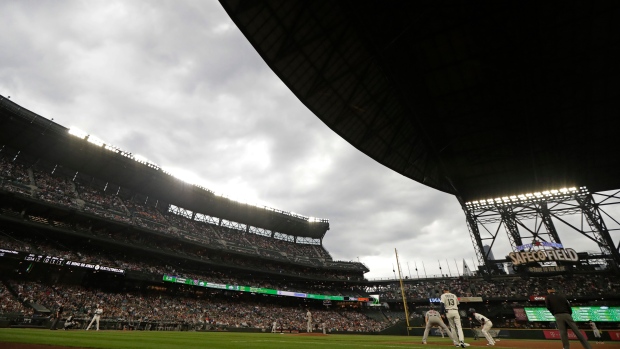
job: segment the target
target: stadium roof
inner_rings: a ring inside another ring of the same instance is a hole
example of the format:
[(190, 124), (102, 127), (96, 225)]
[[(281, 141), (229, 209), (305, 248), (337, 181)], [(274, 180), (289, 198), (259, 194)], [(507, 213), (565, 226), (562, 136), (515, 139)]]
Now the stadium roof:
[(161, 202), (170, 203), (188, 210), (293, 236), (322, 239), (329, 229), (329, 223), (326, 219), (313, 221), (307, 217), (284, 211), (245, 204), (217, 195), (207, 189), (189, 184), (166, 173), (155, 165), (139, 162), (131, 158), (132, 154), (117, 150), (111, 151), (69, 133), (69, 129), (24, 108), (0, 95), (0, 152), (6, 146), (10, 148), (41, 159), (99, 179), (156, 199)]
[(456, 2), (444, 1), (220, 0), (224, 8), (265, 61), (302, 102), (335, 132), (370, 157), (409, 178), (467, 201), (568, 187), (586, 186), (593, 192), (620, 188), (620, 143), (617, 139), (620, 123), (620, 1), (508, 2), (504, 1)]

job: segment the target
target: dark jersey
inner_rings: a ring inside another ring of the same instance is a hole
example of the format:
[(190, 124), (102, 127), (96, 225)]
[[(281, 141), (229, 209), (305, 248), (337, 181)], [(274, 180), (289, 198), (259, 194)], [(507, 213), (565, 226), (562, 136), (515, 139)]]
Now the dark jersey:
[(563, 313), (572, 314), (572, 310), (568, 301), (564, 296), (553, 293), (547, 296), (545, 301), (547, 309), (554, 315)]

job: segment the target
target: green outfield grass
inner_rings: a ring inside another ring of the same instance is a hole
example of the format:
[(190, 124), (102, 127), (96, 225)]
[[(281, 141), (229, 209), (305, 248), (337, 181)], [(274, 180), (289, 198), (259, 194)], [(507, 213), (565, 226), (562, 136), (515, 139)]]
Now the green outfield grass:
[[(368, 349), (372, 348), (381, 349), (393, 348), (422, 349), (440, 349), (455, 348), (449, 340), (436, 337), (428, 338), (434, 345), (422, 345), (420, 336), (347, 335), (309, 336), (285, 334), (256, 333), (212, 332), (176, 332), (164, 331), (160, 332), (152, 331), (147, 332), (137, 331), (91, 331), (77, 330), (65, 331), (61, 330), (53, 331), (38, 329), (0, 329), (0, 348), (7, 348), (6, 343), (27, 343), (110, 349), (169, 349), (173, 348), (228, 349), (250, 348), (263, 349)], [(472, 343), (470, 348), (481, 347), (486, 347), (486, 342), (480, 340)], [(536, 341), (531, 341), (532, 348), (536, 348)], [(501, 345), (503, 349), (512, 347)], [(435, 343), (446, 343), (439, 346)]]
[[(250, 348), (263, 349), (324, 349), (407, 348), (429, 348), (421, 345), (421, 337), (363, 335), (332, 335), (316, 337), (299, 335), (262, 333), (198, 332), (174, 332), (164, 331), (160, 332), (152, 331), (148, 332), (134, 331), (89, 331), (79, 330), (65, 331), (61, 330), (53, 331), (38, 329), (0, 329), (0, 348), (4, 348), (2, 342), (29, 343), (45, 344), (94, 348), (117, 349), (168, 349), (172, 348), (229, 349)], [(447, 348), (455, 348), (446, 340), (446, 346), (433, 346), (432, 349)], [(434, 342), (442, 339), (433, 339)]]

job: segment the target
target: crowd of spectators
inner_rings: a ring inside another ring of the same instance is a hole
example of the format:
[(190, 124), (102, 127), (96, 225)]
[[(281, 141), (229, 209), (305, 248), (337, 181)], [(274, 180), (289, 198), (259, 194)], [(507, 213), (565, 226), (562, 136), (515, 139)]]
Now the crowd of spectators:
[(11, 161), (4, 156), (0, 156), (0, 176), (2, 180), (2, 188), (12, 192), (20, 193), (26, 195), (32, 195), (32, 189), (28, 186), (30, 183), (30, 175), (27, 169), (24, 165)]
[[(249, 327), (269, 330), (275, 320), (281, 330), (304, 330), (306, 325), (305, 313), (307, 309), (299, 305), (282, 305), (263, 298), (260, 302), (240, 297), (197, 294), (187, 290), (172, 294), (161, 292), (111, 292), (74, 285), (57, 284), (49, 285), (39, 282), (10, 280), (9, 285), (17, 294), (15, 298), (4, 286), (0, 292), (6, 312), (21, 312), (28, 308), (22, 304), (35, 303), (52, 310), (63, 304), (64, 312), (84, 321), (90, 319), (98, 303), (104, 310), (103, 319), (120, 323), (130, 321), (156, 323), (155, 327), (173, 324), (194, 329), (211, 327)], [(343, 307), (335, 309), (312, 308), (313, 320), (318, 329), (324, 322), (330, 332), (336, 331), (373, 332), (379, 331), (391, 323), (384, 321), (380, 321), (368, 317), (356, 309)]]
[[(64, 245), (56, 240), (48, 239), (44, 237), (33, 238), (21, 236), (17, 237), (0, 231), (0, 247), (3, 248), (61, 258), (67, 261), (73, 261), (118, 268), (129, 271), (153, 274), (153, 278), (160, 280), (164, 274), (172, 275), (215, 283), (270, 288), (296, 292), (361, 297), (367, 297), (362, 287), (347, 286), (337, 283), (324, 282), (315, 280), (311, 281), (284, 277), (279, 273), (271, 277), (267, 274), (262, 274), (250, 271), (246, 272), (239, 271), (235, 273), (226, 272), (220, 267), (212, 267), (202, 266), (198, 268), (195, 264), (187, 264), (180, 260), (175, 260), (151, 255), (147, 257), (103, 248), (96, 244), (81, 244), (72, 247)], [(294, 266), (289, 266), (289, 270), (280, 269), (288, 266), (266, 263), (262, 266), (270, 270), (279, 270), (294, 274), (314, 275), (323, 279), (336, 279), (334, 276), (310, 269), (296, 270)], [(131, 241), (138, 245), (148, 245), (156, 242), (155, 240), (142, 238), (135, 233), (110, 232), (107, 236), (120, 236), (127, 245)], [(211, 258), (223, 265), (228, 266), (240, 263), (247, 267), (253, 262), (240, 260), (234, 261), (235, 257), (212, 255)], [(189, 254), (186, 248), (169, 244), (161, 245), (179, 253)], [(197, 258), (209, 258), (206, 256), (193, 255)], [(203, 251), (198, 248), (197, 252)]]
[(76, 208), (78, 206), (76, 199), (77, 196), (73, 186), (65, 178), (51, 175), (44, 175), (40, 172), (33, 172), (33, 176), (35, 180), (36, 189), (36, 197), (40, 199), (48, 202)]
[[(384, 283), (374, 285), (370, 282), (354, 286), (335, 282), (277, 277), (284, 274), (279, 273), (272, 277), (268, 274), (254, 273), (250, 271), (230, 273), (217, 266), (197, 268), (195, 264), (186, 264), (181, 260), (175, 260), (153, 256), (149, 258), (139, 257), (132, 254), (101, 249), (98, 245), (88, 245), (80, 244), (79, 251), (74, 247), (65, 246), (57, 241), (42, 238), (32, 239), (25, 237), (14, 238), (11, 234), (0, 234), (0, 245), (4, 248), (59, 257), (69, 260), (111, 266), (126, 270), (154, 274), (159, 280), (163, 274), (172, 275), (216, 283), (268, 288), (307, 293), (361, 297), (366, 297), (370, 294), (378, 294), (382, 300), (401, 300), (400, 282)], [(460, 297), (507, 298), (524, 298), (537, 295), (544, 295), (548, 287), (553, 287), (564, 293), (574, 296), (601, 296), (617, 294), (620, 289), (620, 282), (607, 275), (586, 275), (576, 274), (569, 277), (559, 276), (542, 279), (532, 278), (525, 280), (515, 276), (486, 280), (479, 277), (408, 280), (403, 284), (407, 299), (413, 300), (420, 299), (439, 298), (445, 286)], [(123, 239), (126, 245), (131, 241), (138, 245), (156, 244), (157, 240), (141, 238), (139, 234), (131, 233), (109, 232), (108, 237)], [(231, 255), (218, 255), (202, 256), (195, 254), (196, 258), (214, 260), (225, 266), (236, 265), (250, 267), (251, 261), (237, 260)], [(285, 270), (287, 264), (272, 264), (268, 262), (261, 266), (267, 270), (291, 273), (295, 269)], [(186, 247), (167, 244), (161, 246), (186, 255), (193, 255)], [(309, 267), (307, 270), (299, 270), (298, 273), (307, 275), (313, 273), (325, 280), (330, 280), (329, 274), (321, 274)]]
[[(431, 279), (407, 280), (403, 285), (407, 299), (420, 299), (439, 298), (444, 287), (448, 288), (454, 293), (461, 297), (506, 298), (526, 298), (530, 296), (545, 295), (548, 288), (553, 288), (568, 295), (577, 297), (588, 296), (600, 296), (611, 295), (620, 293), (620, 281), (606, 274), (576, 274), (568, 276), (561, 275), (543, 278), (531, 278), (524, 280), (518, 276), (497, 277), (489, 280), (479, 277), (455, 277)], [(400, 282), (394, 282), (370, 286), (367, 292), (379, 294), (382, 299), (402, 299)]]
[(16, 298), (4, 285), (0, 284), (0, 314), (15, 313), (20, 313), (26, 315), (31, 315), (34, 309), (26, 307), (20, 302)]
[(323, 246), (285, 241), (272, 236), (267, 236), (210, 223), (202, 222), (170, 212), (169, 207), (157, 208), (133, 198), (124, 198), (92, 187), (87, 184), (40, 170), (35, 166), (27, 167), (4, 154), (0, 152), (0, 182), (3, 189), (15, 192), (52, 203), (78, 209), (107, 219), (134, 225), (187, 240), (228, 249), (235, 251), (254, 254), (269, 258), (281, 259), (290, 262), (320, 266), (333, 260)]

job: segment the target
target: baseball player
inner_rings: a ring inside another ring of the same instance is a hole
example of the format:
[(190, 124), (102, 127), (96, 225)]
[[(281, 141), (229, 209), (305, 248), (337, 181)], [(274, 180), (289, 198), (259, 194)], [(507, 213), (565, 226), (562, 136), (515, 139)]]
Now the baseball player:
[(96, 321), (96, 330), (99, 331), (99, 328), (100, 318), (103, 312), (103, 310), (98, 303), (93, 317), (86, 330), (89, 330), (94, 321), (95, 323)]
[(307, 332), (310, 333), (312, 332), (312, 315), (309, 309), (306, 314), (307, 324)]
[(62, 316), (63, 309), (63, 305), (60, 303), (58, 303), (56, 309), (54, 317), (54, 321), (53, 319), (50, 329), (51, 330), (57, 330), (57, 325), (60, 320)]
[(493, 346), (495, 345), (495, 341), (489, 331), (492, 327), (492, 323), (488, 318), (481, 314), (477, 313), (475, 309), (470, 307), (469, 311), (472, 315), (481, 325), (481, 331), (484, 336), (487, 340), (488, 342), (487, 346)]
[(276, 333), (277, 331), (277, 323), (278, 322), (274, 321), (273, 320), (271, 333)]
[(79, 325), (78, 322), (73, 320), (73, 315), (70, 315), (65, 321), (63, 330), (65, 330), (80, 326)]
[(596, 325), (591, 319), (588, 323), (588, 324), (591, 328), (593, 332), (593, 334), (596, 339), (596, 343), (599, 344), (604, 344), (604, 342), (602, 340), (601, 334)]
[(443, 332), (447, 333), (453, 341), (456, 346), (458, 343), (458, 339), (454, 338), (453, 334), (447, 327), (441, 318), (441, 314), (437, 311), (431, 306), (430, 310), (426, 312), (425, 317), (425, 321), (426, 325), (423, 336), (422, 340), (422, 344), (427, 344), (427, 340), (429, 332), (431, 327), (438, 326), (442, 332), (442, 339), (443, 337)]
[(451, 293), (447, 287), (444, 287), (443, 292), (440, 299), (441, 305), (441, 313), (448, 319), (453, 336), (458, 342), (455, 346), (463, 348), (470, 346), (464, 342), (464, 336), (462, 328), (460, 315), (458, 309), (459, 302), (457, 296)]

